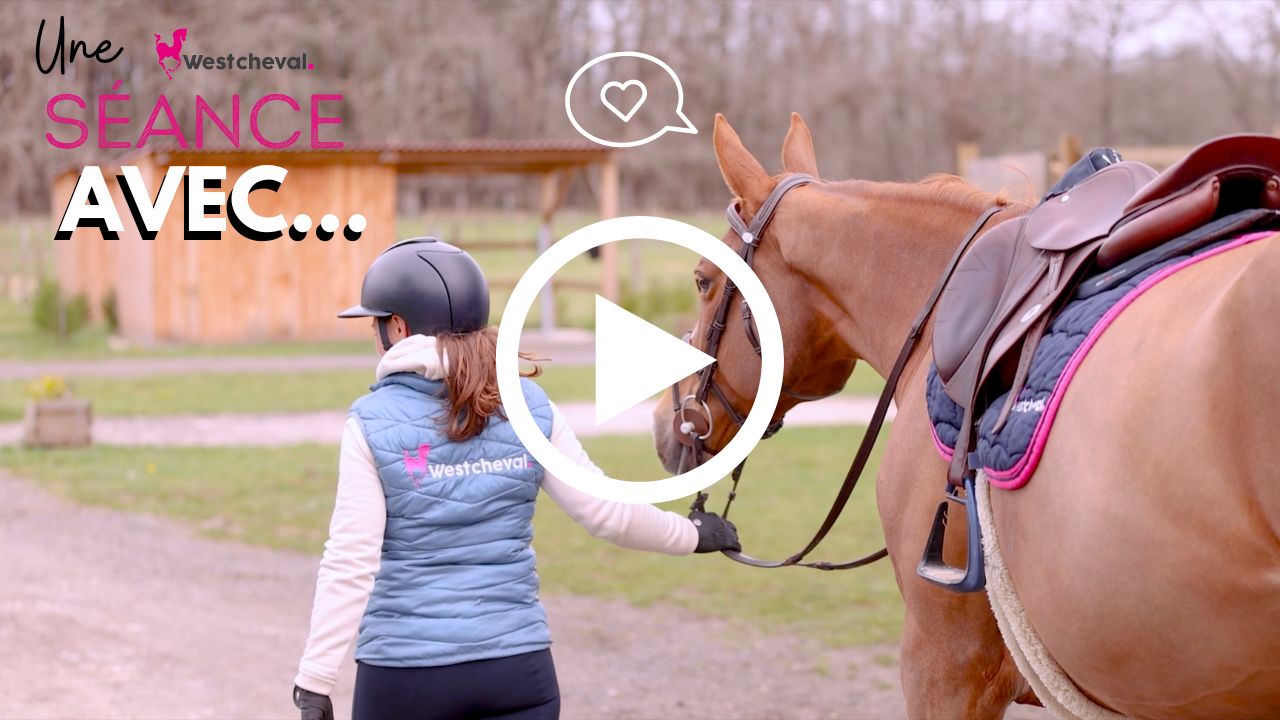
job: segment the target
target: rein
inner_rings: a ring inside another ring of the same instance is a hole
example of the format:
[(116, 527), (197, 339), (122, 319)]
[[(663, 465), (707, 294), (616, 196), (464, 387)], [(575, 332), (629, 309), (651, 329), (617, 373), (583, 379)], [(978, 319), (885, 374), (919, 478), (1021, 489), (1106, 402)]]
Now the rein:
[[(856, 568), (871, 564), (887, 556), (887, 547), (848, 562), (805, 561), (806, 556), (819, 546), (841, 516), (867, 464), (882, 427), (902, 373), (936, 304), (961, 258), (988, 222), (1002, 208), (992, 205), (977, 219), (954, 254), (911, 328), (885, 383), (869, 424), (842, 484), (822, 524), (802, 549), (782, 560), (773, 561), (757, 558), (739, 551), (722, 551), (731, 560), (750, 566), (765, 568), (796, 566), (830, 571)], [(714, 381), (718, 361), (698, 372), (699, 383), (696, 392), (681, 399), (677, 385), (671, 386), (676, 437), (682, 445), (678, 474), (686, 471), (686, 460), (692, 458), (694, 465), (704, 451), (704, 442), (711, 434), (712, 422), (707, 400), (709, 394), (716, 398), (739, 429), (745, 421)], [(729, 224), (743, 242), (738, 255), (753, 269), (754, 252), (779, 203), (791, 189), (816, 181), (803, 173), (784, 177), (772, 191), (749, 223), (743, 220), (737, 201), (730, 203), (726, 213)], [(732, 280), (726, 277), (724, 293), (705, 335), (705, 353), (716, 359), (731, 304), (738, 291)], [(748, 304), (741, 299), (741, 314), (748, 341), (758, 356), (762, 351)], [(731, 472), (732, 484), (721, 516), (727, 519), (746, 463), (745, 459)], [(782, 392), (802, 401), (816, 400), (835, 394), (809, 395), (794, 392), (784, 386)], [(708, 494), (700, 491), (690, 508), (694, 511), (704, 512)], [(762, 437), (767, 439), (782, 428), (780, 418), (769, 425)]]

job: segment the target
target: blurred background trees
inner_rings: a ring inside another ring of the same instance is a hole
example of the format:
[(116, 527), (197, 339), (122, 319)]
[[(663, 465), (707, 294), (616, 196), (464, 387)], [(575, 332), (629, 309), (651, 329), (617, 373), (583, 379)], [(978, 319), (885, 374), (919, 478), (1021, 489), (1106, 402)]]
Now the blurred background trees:
[[(577, 137), (564, 116), (562, 92), (574, 69), (596, 54), (621, 49), (643, 50), (666, 60), (684, 80), (687, 113), (703, 133), (667, 136), (647, 147), (622, 152), (624, 211), (718, 207), (725, 199), (707, 135), (715, 112), (724, 112), (772, 170), (791, 110), (800, 111), (813, 126), (824, 176), (904, 180), (953, 169), (956, 144), (977, 141), (985, 152), (1051, 150), (1061, 133), (1074, 133), (1086, 147), (1103, 144), (1189, 144), (1226, 132), (1271, 131), (1280, 123), (1280, 0), (1228, 3), (1208, 0), (1060, 2), (846, 2), (842, 0), (550, 0), (446, 2), (224, 2), (196, 4), (167, 0), (159, 2), (6, 2), (0, 24), (0, 213), (47, 211), (49, 179), (66, 168), (111, 159), (120, 151), (52, 149), (42, 138), (52, 127), (43, 106), (56, 92), (77, 92), (91, 104), (117, 80), (131, 97), (128, 127), (113, 127), (113, 138), (134, 142), (158, 94), (165, 93), (182, 119), (190, 119), (196, 93), (226, 112), (232, 92), (252, 100), (265, 93), (343, 92), (342, 126), (327, 129), (348, 143), (473, 138)], [(155, 66), (154, 37), (187, 26), (190, 52), (280, 54), (307, 52), (315, 72), (179, 72), (171, 82)], [(126, 50), (116, 63), (75, 62), (65, 77), (40, 75), (34, 61), (36, 29), (42, 17), (55, 26), (59, 14), (66, 15), (68, 36), (91, 42), (107, 37)], [(531, 190), (508, 182), (446, 180), (473, 208)], [(416, 198), (442, 183), (435, 178), (406, 192)]]

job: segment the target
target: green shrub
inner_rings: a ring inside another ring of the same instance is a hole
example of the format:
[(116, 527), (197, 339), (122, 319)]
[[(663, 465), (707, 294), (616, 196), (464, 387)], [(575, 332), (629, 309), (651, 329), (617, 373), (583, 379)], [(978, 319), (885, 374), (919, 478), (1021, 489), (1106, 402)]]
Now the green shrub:
[(102, 312), (109, 331), (113, 334), (118, 334), (120, 328), (118, 312), (118, 298), (115, 289), (110, 289), (103, 297), (101, 303)]
[(37, 289), (33, 305), (33, 319), (36, 327), (64, 339), (72, 335), (81, 329), (88, 323), (89, 315), (88, 301), (82, 293), (69, 298), (65, 298), (58, 283), (51, 279), (42, 279)]

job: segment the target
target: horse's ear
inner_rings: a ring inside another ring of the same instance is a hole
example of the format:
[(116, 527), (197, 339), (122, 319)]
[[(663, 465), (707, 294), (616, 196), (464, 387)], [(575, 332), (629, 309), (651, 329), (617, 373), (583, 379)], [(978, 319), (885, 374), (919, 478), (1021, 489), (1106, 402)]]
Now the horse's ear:
[(818, 177), (818, 171), (815, 152), (811, 133), (807, 125), (799, 113), (793, 112), (791, 116), (790, 127), (783, 144), (782, 153), (782, 162), (784, 170), (790, 173), (802, 173)]
[(744, 146), (740, 138), (722, 114), (717, 113), (714, 124), (713, 143), (718, 164), (726, 184), (731, 192), (746, 203), (748, 212), (759, 206), (769, 194), (774, 183), (763, 167)]

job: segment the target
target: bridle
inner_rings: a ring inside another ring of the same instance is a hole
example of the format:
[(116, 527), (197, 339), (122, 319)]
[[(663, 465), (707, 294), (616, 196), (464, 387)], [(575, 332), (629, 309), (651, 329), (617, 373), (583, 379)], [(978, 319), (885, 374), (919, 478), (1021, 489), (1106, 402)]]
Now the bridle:
[[(740, 429), (745, 422), (745, 416), (737, 411), (720, 386), (713, 381), (718, 362), (705, 367), (698, 373), (699, 385), (694, 393), (680, 397), (677, 383), (671, 386), (673, 409), (676, 415), (677, 437), (683, 445), (681, 461), (682, 466), (688, 450), (696, 450), (693, 457), (700, 457), (703, 442), (712, 434), (711, 416), (707, 401), (708, 397), (714, 397), (724, 409), (734, 424)], [(738, 253), (749, 269), (753, 268), (754, 254), (764, 230), (782, 198), (790, 189), (816, 181), (810, 175), (796, 174), (784, 178), (768, 197), (749, 225), (743, 220), (736, 200), (728, 206), (727, 215), (729, 223), (743, 241)], [(732, 304), (738, 294), (736, 285), (726, 276), (723, 294), (704, 336), (704, 353), (716, 359)], [(748, 303), (743, 297), (740, 301), (742, 318), (747, 340), (758, 358), (762, 356), (762, 348)], [(838, 393), (840, 389), (820, 395), (800, 393), (783, 385), (781, 392), (801, 401), (818, 400)], [(763, 438), (769, 438), (781, 429), (783, 420), (777, 419), (766, 428)], [(701, 416), (690, 416), (690, 403), (704, 412)], [(690, 331), (684, 339), (690, 342), (692, 335)], [(694, 420), (703, 420), (704, 429)]]
[[(886, 416), (902, 372), (938, 299), (961, 257), (988, 222), (1001, 208), (993, 205), (976, 221), (957, 250), (912, 327), (886, 382), (853, 461), (824, 521), (803, 549), (782, 560), (763, 560), (738, 551), (723, 551), (725, 555), (742, 564), (766, 568), (800, 566), (823, 570), (844, 570), (868, 565), (888, 556), (887, 547), (848, 562), (805, 561), (806, 557), (823, 541), (842, 513), (868, 462)], [(696, 392), (681, 397), (677, 383), (671, 386), (674, 431), (682, 447), (677, 475), (685, 472), (688, 460), (695, 466), (704, 452), (704, 442), (712, 433), (712, 417), (707, 400), (713, 396), (740, 430), (746, 418), (735, 409), (714, 378), (719, 364), (717, 356), (731, 306), (737, 295), (737, 286), (726, 276), (722, 297), (704, 336), (704, 352), (718, 361), (699, 370)], [(816, 181), (808, 174), (789, 174), (779, 181), (749, 223), (743, 219), (738, 201), (731, 202), (726, 211), (727, 220), (741, 240), (739, 255), (749, 268), (753, 268), (754, 253), (781, 200), (792, 189)], [(742, 297), (741, 315), (748, 342), (759, 357), (763, 353), (749, 306)], [(745, 458), (731, 471), (732, 484), (721, 516), (727, 518), (746, 462)], [(784, 385), (781, 392), (801, 401), (819, 400), (841, 391), (814, 395), (796, 392)], [(702, 513), (709, 495), (699, 491), (691, 509)], [(766, 428), (763, 439), (771, 437), (781, 429), (783, 422), (779, 417)]]

